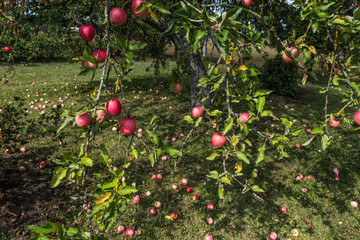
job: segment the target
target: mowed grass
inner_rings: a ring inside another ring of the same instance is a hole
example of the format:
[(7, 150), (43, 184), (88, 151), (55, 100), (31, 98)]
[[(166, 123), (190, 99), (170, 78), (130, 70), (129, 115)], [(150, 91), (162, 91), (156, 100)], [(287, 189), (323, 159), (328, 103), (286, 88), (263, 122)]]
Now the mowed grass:
[[(335, 139), (325, 152), (320, 152), (317, 145), (296, 148), (295, 143), (302, 144), (309, 138), (305, 131), (298, 138), (294, 138), (285, 149), (290, 156), (282, 159), (275, 148), (268, 148), (264, 162), (255, 167), (255, 157), (251, 159), (251, 165), (244, 164), (243, 172), (248, 178), (254, 168), (259, 170), (256, 182), (267, 193), (258, 195), (264, 200), (259, 202), (251, 193), (242, 194), (240, 185), (225, 185), (225, 199), (220, 200), (218, 196), (218, 185), (206, 176), (212, 171), (222, 172), (222, 160), (218, 159), (211, 161), (205, 159), (214, 151), (209, 141), (214, 130), (209, 122), (203, 122), (190, 137), (184, 148), (184, 157), (177, 165), (177, 171), (173, 172), (176, 158), (169, 157), (167, 162), (158, 161), (152, 169), (146, 156), (140, 154), (138, 159), (127, 160), (132, 163), (125, 173), (127, 185), (136, 182), (141, 201), (139, 205), (127, 207), (125, 211), (119, 213), (118, 219), (108, 235), (113, 239), (122, 239), (126, 236), (116, 234), (116, 226), (121, 225), (133, 228), (136, 232), (136, 239), (204, 239), (206, 234), (212, 234), (215, 239), (268, 239), (271, 231), (277, 232), (280, 239), (291, 239), (290, 231), (295, 228), (300, 231), (300, 239), (360, 239), (360, 210), (350, 207), (350, 201), (360, 201), (360, 181), (359, 140), (352, 126), (341, 121), (340, 126), (329, 131)], [(151, 118), (156, 115), (165, 120), (155, 131), (159, 139), (172, 147), (179, 148), (193, 126), (182, 119), (190, 113), (189, 89), (186, 79), (181, 81), (186, 85), (181, 96), (170, 92), (172, 62), (156, 76), (144, 70), (151, 62), (138, 62), (134, 66), (131, 82), (124, 82), (125, 94), (131, 115), (137, 122), (137, 128), (148, 129)], [(0, 99), (5, 103), (13, 101), (13, 95), (26, 99), (26, 103), (37, 100), (48, 108), (38, 110), (31, 110), (28, 120), (36, 120), (42, 110), (46, 112), (55, 105), (64, 104), (63, 108), (75, 111), (88, 103), (88, 96), (99, 82), (100, 76), (99, 70), (93, 82), (90, 75), (78, 77), (80, 70), (77, 64), (58, 63), (46, 64), (16, 65), (14, 76), (9, 79), (13, 84), (1, 84)], [(60, 157), (60, 152), (75, 151), (80, 144), (86, 141), (78, 127), (67, 126), (60, 137), (44, 129), (57, 128), (60, 121), (52, 119), (39, 122), (34, 138), (25, 146), (29, 152), (22, 154), (18, 153), (4, 159), (5, 167), (24, 165), (31, 171), (44, 175), (51, 175), (56, 166), (51, 160)], [(325, 96), (318, 93), (327, 83), (323, 80), (302, 86), (297, 99), (282, 97), (272, 94), (267, 98), (266, 109), (273, 109), (275, 116), (296, 119), (295, 128), (312, 129), (322, 121)], [(39, 219), (43, 224), (47, 220), (63, 222), (68, 226), (75, 221), (78, 227), (84, 227), (87, 217), (83, 214), (77, 219), (76, 213), (81, 211), (83, 200), (71, 200), (70, 197), (79, 197), (83, 195), (81, 187), (73, 185), (59, 186), (63, 194), (57, 194), (53, 197), (63, 199), (66, 211), (53, 209), (51, 213), (44, 213), (44, 219)], [(119, 166), (124, 162), (130, 139), (109, 128), (103, 130), (96, 140), (109, 146), (109, 157), (113, 159), (113, 166)], [(329, 95), (329, 111), (334, 113), (342, 107), (341, 94), (330, 88)], [(284, 125), (268, 117), (260, 123), (263, 129), (268, 128), (271, 133), (284, 131)], [(90, 155), (97, 163), (94, 167), (98, 172), (106, 171), (97, 150), (91, 150)], [(29, 233), (25, 224), (19, 233), (3, 233), (2, 237), (20, 239)], [(256, 156), (256, 149), (264, 142), (253, 132), (249, 135), (256, 141), (251, 149)], [(187, 193), (180, 183), (182, 178), (187, 178), (193, 193)], [(162, 205), (154, 216), (149, 213), (155, 201), (161, 201)], [(305, 176), (312, 175), (312, 180), (295, 181), (296, 176), (300, 173)], [(340, 170), (340, 181), (334, 181), (333, 167)], [(103, 181), (92, 176), (90, 171), (86, 182), (99, 182)], [(179, 216), (174, 222), (166, 219), (173, 212), (177, 212)], [(152, 180), (151, 175), (162, 173), (163, 180)], [(228, 170), (232, 172), (236, 161), (229, 159)], [(47, 168), (39, 169), (39, 161), (47, 161)], [(205, 221), (209, 216), (214, 219), (214, 225), (207, 225)], [(215, 211), (209, 211), (206, 207), (211, 202), (215, 204)], [(286, 206), (287, 214), (283, 215), (279, 211), (279, 206)], [(143, 148), (139, 140), (135, 139), (136, 146), (140, 152)], [(200, 201), (194, 201), (191, 196), (195, 193), (200, 196)], [(353, 109), (346, 111), (346, 117), (352, 117)], [(176, 138), (176, 142), (164, 140), (167, 136)], [(125, 105), (122, 100), (123, 110), (121, 117), (126, 117)], [(219, 125), (223, 126), (225, 119), (217, 119)], [(176, 190), (171, 189), (174, 182), (180, 187)], [(149, 143), (147, 134), (143, 131), (145, 141)], [(151, 191), (151, 196), (146, 196), (146, 191)], [(112, 73), (110, 81), (116, 80)], [(44, 104), (45, 100), (50, 100), (49, 104)], [(123, 95), (117, 94), (120, 100)], [(301, 192), (304, 187), (307, 191)]]

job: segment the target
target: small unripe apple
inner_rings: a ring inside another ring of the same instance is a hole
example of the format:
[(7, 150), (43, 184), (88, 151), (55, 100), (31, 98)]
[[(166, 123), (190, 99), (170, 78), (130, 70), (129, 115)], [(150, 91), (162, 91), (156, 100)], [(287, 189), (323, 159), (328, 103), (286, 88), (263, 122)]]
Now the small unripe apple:
[(119, 126), (120, 132), (124, 135), (128, 136), (132, 135), (135, 130), (136, 126), (136, 121), (134, 119), (128, 118), (122, 118), (119, 122)]
[(186, 192), (190, 193), (191, 191), (192, 193), (192, 188), (191, 187), (187, 187), (186, 190)]
[(21, 147), (20, 150), (20, 152), (25, 153), (26, 152), (26, 148), (25, 147)]
[(333, 179), (336, 181), (340, 181), (340, 177), (338, 176), (337, 176)]
[(172, 187), (174, 190), (178, 189), (178, 186), (175, 184), (173, 184)]
[(147, 17), (149, 13), (148, 8), (144, 8), (141, 12), (136, 13), (135, 10), (142, 2), (146, 2), (142, 0), (133, 0), (131, 9), (132, 11), (132, 13), (134, 17), (139, 19), (141, 20)]
[(138, 204), (140, 201), (140, 197), (141, 196), (137, 195), (133, 198), (133, 201), (132, 199), (133, 204)]
[(176, 84), (172, 89), (173, 92), (176, 93), (180, 93), (182, 90), (183, 86), (181, 84), (177, 83)]
[(196, 107), (194, 107), (191, 112), (192, 116), (195, 118), (201, 117), (203, 114), (203, 108), (198, 106)]
[(275, 232), (271, 232), (269, 236), (271, 240), (276, 240), (277, 238), (277, 234)]
[(215, 148), (224, 146), (226, 142), (226, 137), (222, 134), (217, 132), (212, 135), (211, 142), (212, 144)]
[(286, 208), (282, 206), (282, 208), (281, 206), (279, 210), (282, 214), (286, 214), (287, 212)]
[(171, 213), (171, 216), (173, 219), (177, 219), (178, 215), (176, 212), (172, 212), (174, 213)]
[(108, 114), (112, 116), (118, 116), (121, 112), (121, 104), (119, 100), (115, 98), (114, 98), (109, 101), (109, 102), (105, 104), (105, 109)]
[(360, 111), (356, 112), (353, 116), (353, 118), (356, 123), (356, 124), (360, 125)]
[(330, 119), (328, 122), (329, 126), (333, 127), (334, 128), (338, 127), (340, 122), (335, 119)]
[(209, 203), (207, 206), (207, 209), (212, 210), (210, 211), (214, 210), (214, 204), (213, 203)]
[(188, 182), (187, 179), (182, 179), (181, 182), (182, 185), (185, 186), (186, 186)]
[(121, 225), (119, 225), (117, 229), (117, 232), (120, 233), (124, 232), (125, 230), (125, 226)]
[(78, 127), (87, 127), (89, 126), (91, 122), (91, 118), (89, 114), (86, 112), (84, 112), (76, 116), (75, 117), (75, 123), (76, 123)]
[(252, 0), (242, 0), (242, 3), (243, 7), (248, 8), (251, 6)]
[(26, 168), (24, 166), (20, 166), (18, 169), (19, 172), (22, 173), (26, 171)]
[(211, 218), (207, 218), (206, 221), (206, 223), (210, 225), (213, 224), (213, 219)]
[(333, 173), (337, 175), (339, 175), (339, 169), (335, 168), (334, 170), (333, 168)]
[(156, 213), (156, 209), (152, 208), (151, 208), (149, 212), (151, 213), (149, 214), (156, 215), (157, 211)]
[(301, 234), (300, 233), (297, 229), (292, 229), (291, 231), (291, 235), (296, 238), (297, 237)]
[(158, 179), (157, 178), (157, 176), (155, 174), (150, 177), (154, 180)]
[(161, 206), (161, 202), (160, 201), (156, 201), (154, 204), (155, 208), (160, 208)]
[(125, 11), (121, 9), (117, 8), (113, 8), (110, 12), (110, 21), (112, 25), (117, 27), (122, 25), (126, 22), (127, 16)]
[(241, 121), (239, 122), (246, 123), (247, 122), (250, 117), (251, 116), (247, 113), (245, 112), (241, 114), (239, 120)]
[(351, 205), (353, 208), (357, 208), (358, 207), (358, 203), (355, 201), (351, 201)]
[(7, 45), (5, 48), (4, 46), (4, 51), (7, 53), (9, 53), (13, 50), (9, 47)]
[(148, 190), (146, 193), (146, 196), (150, 196), (151, 194), (150, 190), (149, 192)]
[(163, 161), (167, 161), (167, 157), (166, 156), (162, 156), (161, 160)]
[(196, 194), (194, 194), (192, 198), (194, 198), (192, 199), (196, 201), (199, 200), (199, 196)]
[(301, 181), (303, 177), (302, 173), (301, 175), (300, 173), (296, 178), (297, 181)]
[[(97, 49), (97, 51), (96, 49), (93, 53), (93, 55), (96, 60), (97, 57), (97, 62), (100, 63), (101, 63), (105, 62), (106, 56), (106, 52), (102, 50)], [(100, 50), (100, 54), (99, 52)]]
[(95, 35), (95, 31), (93, 27), (89, 25), (83, 25), (79, 27), (79, 34), (82, 39), (87, 42), (88, 42), (92, 41)]
[(127, 229), (126, 230), (126, 235), (131, 236), (134, 234), (134, 230), (130, 228), (129, 228)]
[(158, 174), (157, 177), (157, 179), (160, 179), (158, 180), (162, 179), (162, 174)]
[(313, 176), (310, 175), (306, 176), (306, 178), (307, 180), (311, 180), (313, 178), (311, 177)]

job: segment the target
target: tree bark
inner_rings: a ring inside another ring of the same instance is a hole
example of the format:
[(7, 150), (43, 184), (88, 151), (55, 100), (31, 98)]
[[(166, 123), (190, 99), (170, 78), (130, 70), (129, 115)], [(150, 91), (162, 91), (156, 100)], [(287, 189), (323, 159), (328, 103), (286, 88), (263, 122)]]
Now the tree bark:
[[(191, 48), (189, 44), (184, 41), (184, 34), (183, 30), (179, 30), (179, 31), (171, 35), (170, 37), (175, 47), (176, 55), (185, 54), (185, 63), (189, 72), (190, 72), (189, 79), (191, 90), (191, 100), (192, 106), (204, 106), (205, 108), (209, 108), (211, 104), (211, 99), (210, 94), (211, 86), (203, 87), (198, 87), (197, 85), (200, 78), (207, 74), (205, 68), (201, 59), (201, 55), (198, 51), (196, 52), (189, 50)], [(150, 19), (146, 19), (145, 22), (154, 27), (158, 30), (164, 32), (170, 25), (163, 23), (156, 23)], [(201, 102), (201, 100), (206, 97), (208, 98), (205, 101)]]

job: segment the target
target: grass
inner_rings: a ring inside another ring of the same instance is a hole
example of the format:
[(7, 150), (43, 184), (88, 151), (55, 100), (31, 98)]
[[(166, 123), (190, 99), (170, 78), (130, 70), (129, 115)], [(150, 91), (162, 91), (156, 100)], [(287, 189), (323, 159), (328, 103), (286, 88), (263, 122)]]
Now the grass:
[[(296, 228), (300, 231), (300, 239), (360, 239), (360, 211), (350, 206), (350, 201), (360, 201), (360, 182), (359, 141), (353, 127), (341, 121), (340, 127), (329, 130), (335, 139), (325, 152), (319, 152), (317, 145), (295, 148), (295, 143), (303, 144), (308, 138), (294, 138), (286, 148), (290, 157), (281, 159), (276, 149), (267, 149), (265, 161), (258, 165), (244, 166), (244, 174), (249, 176), (254, 168), (259, 170), (256, 182), (267, 193), (260, 195), (265, 202), (258, 201), (250, 194), (241, 194), (241, 188), (237, 185), (225, 186), (225, 200), (218, 199), (218, 185), (206, 175), (213, 170), (222, 171), (222, 162), (205, 160), (213, 150), (209, 140), (214, 131), (208, 122), (203, 122), (189, 140), (184, 149), (184, 159), (178, 164), (177, 172), (174, 172), (174, 157), (165, 162), (159, 161), (152, 169), (146, 156), (141, 156), (136, 160), (131, 160), (131, 164), (125, 175), (127, 184), (137, 183), (142, 204), (127, 207), (120, 215), (116, 224), (134, 228), (139, 239), (203, 239), (206, 234), (212, 234), (215, 239), (267, 239), (271, 231), (276, 231), (280, 239), (289, 239), (291, 229)], [(136, 119), (138, 128), (149, 129), (149, 121), (155, 114), (164, 119), (176, 108), (176, 113), (155, 131), (163, 142), (166, 136), (175, 137), (178, 141), (167, 143), (173, 147), (179, 148), (192, 127), (182, 119), (190, 112), (189, 87), (186, 83), (182, 96), (169, 92), (171, 66), (173, 62), (157, 76), (143, 70), (150, 63), (143, 62), (135, 64), (131, 82), (126, 83), (125, 96), (128, 101), (132, 117)], [(12, 101), (13, 96), (23, 97), (28, 102), (38, 99), (49, 100), (55, 104), (47, 104), (47, 111), (62, 98), (65, 109), (77, 110), (81, 106), (87, 104), (87, 95), (92, 93), (85, 88), (98, 84), (100, 76), (96, 75), (95, 80), (90, 83), (89, 76), (75, 77), (79, 72), (79, 65), (63, 63), (47, 64), (16, 65), (15, 75), (8, 79), (14, 83), (3, 85), (0, 97), (4, 103)], [(40, 110), (32, 110), (27, 120), (39, 121), (34, 133), (34, 138), (25, 146), (29, 151), (24, 154), (17, 153), (2, 160), (4, 169), (25, 164), (29, 171), (46, 176), (50, 175), (56, 166), (51, 160), (60, 157), (60, 153), (66, 151), (75, 151), (79, 144), (85, 142), (80, 129), (69, 126), (64, 130), (60, 138), (55, 138), (53, 132), (42, 129), (56, 129), (59, 123), (59, 119), (38, 120)], [(301, 87), (300, 93), (296, 99), (271, 95), (267, 98), (266, 109), (273, 109), (275, 116), (297, 119), (296, 128), (313, 128), (322, 121), (325, 96), (318, 92), (326, 83), (322, 80)], [(40, 222), (56, 221), (70, 225), (76, 220), (76, 213), (80, 212), (83, 202), (79, 200), (71, 200), (70, 197), (81, 197), (81, 188), (72, 184), (66, 184), (59, 187), (51, 197), (61, 202), (59, 209), (50, 209), (50, 213), (44, 212)], [(102, 131), (96, 141), (105, 143), (109, 147), (114, 166), (119, 165), (123, 162), (130, 138), (121, 136), (110, 128)], [(29, 234), (26, 225), (19, 225), (16, 233), (7, 228), (0, 236), (5, 239), (21, 239)], [(329, 93), (330, 100), (329, 111), (334, 113), (342, 107), (341, 93), (331, 89)], [(282, 124), (269, 118), (264, 125), (272, 132), (278, 127), (283, 130)], [(148, 212), (156, 200), (163, 203), (155, 217)], [(187, 193), (180, 183), (182, 178), (188, 179), (193, 193)], [(312, 180), (295, 181), (296, 176), (300, 174), (313, 176)], [(164, 217), (175, 211), (179, 214), (178, 220), (170, 221)], [(333, 167), (340, 169), (340, 182), (334, 181)], [(98, 161), (94, 168), (103, 169), (100, 159), (92, 150), (92, 157)], [(117, 235), (114, 227), (108, 235), (113, 239), (122, 239), (123, 235)], [(163, 180), (152, 180), (150, 175), (162, 173)], [(209, 202), (215, 203), (215, 210), (211, 212), (205, 208)], [(255, 152), (260, 143), (254, 134), (255, 142), (251, 150)], [(38, 163), (42, 160), (49, 164), (43, 169), (38, 169)], [(214, 225), (206, 225), (205, 220), (208, 216), (214, 219)], [(288, 213), (284, 216), (279, 211), (279, 206), (285, 206)], [(87, 221), (84, 215), (76, 224), (80, 227)], [(192, 196), (196, 192), (200, 197), (200, 201), (193, 201)], [(90, 175), (87, 182), (100, 181)], [(180, 186), (178, 190), (171, 189), (174, 182)], [(345, 117), (352, 117), (352, 111), (347, 111)], [(65, 91), (53, 91), (64, 86)], [(144, 194), (148, 191), (152, 191), (149, 197)], [(220, 125), (224, 119), (218, 119)], [(143, 146), (137, 145), (140, 151)], [(305, 187), (306, 193), (300, 190)], [(174, 108), (169, 110), (168, 105)], [(66, 100), (66, 94), (70, 94)]]

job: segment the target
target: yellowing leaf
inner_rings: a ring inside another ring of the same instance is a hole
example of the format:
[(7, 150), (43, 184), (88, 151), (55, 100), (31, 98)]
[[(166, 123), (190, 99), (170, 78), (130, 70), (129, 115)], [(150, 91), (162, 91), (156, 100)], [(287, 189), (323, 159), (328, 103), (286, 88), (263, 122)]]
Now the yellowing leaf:
[(165, 218), (170, 220), (173, 221), (174, 220), (172, 216), (165, 216)]
[(236, 75), (236, 74), (233, 68), (231, 66), (231, 73), (234, 78)]
[(106, 194), (102, 196), (95, 200), (95, 202), (96, 204), (100, 204), (104, 202), (110, 198), (111, 194), (111, 192), (107, 192)]
[(157, 17), (155, 13), (151, 10), (151, 8), (148, 9), (148, 10), (150, 14), (150, 16), (155, 22), (159, 22)]
[(313, 46), (311, 45), (310, 44), (309, 49), (312, 53), (316, 55), (316, 48)]
[(238, 68), (240, 69), (238, 70), (245, 71), (249, 68), (245, 65), (243, 65)]
[(96, 95), (98, 88), (99, 87), (95, 87), (94, 91), (91, 93), (91, 97), (97, 96)]
[(107, 19), (101, 24), (105, 25), (108, 21)]
[(242, 170), (242, 161), (240, 161), (236, 164), (235, 169), (237, 169), (237, 171), (235, 172), (240, 173)]

